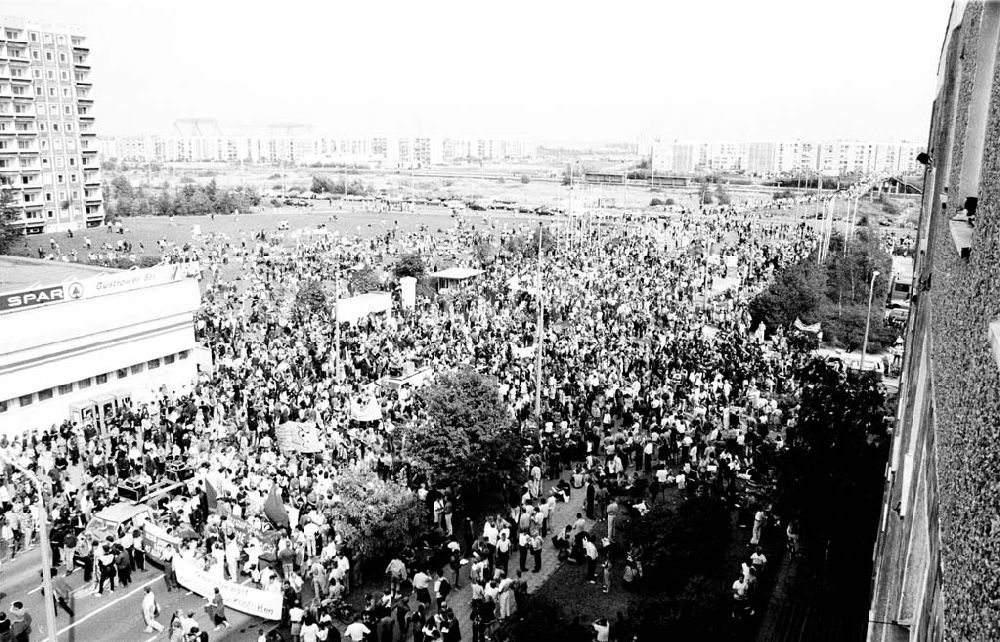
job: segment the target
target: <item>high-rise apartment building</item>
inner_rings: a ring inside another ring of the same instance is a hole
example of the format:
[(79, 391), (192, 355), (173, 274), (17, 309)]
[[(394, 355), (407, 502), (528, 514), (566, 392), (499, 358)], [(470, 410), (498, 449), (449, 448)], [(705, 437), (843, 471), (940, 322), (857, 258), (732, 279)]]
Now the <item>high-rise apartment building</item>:
[[(931, 112), (924, 180), (905, 351), (891, 455), (886, 470), (882, 512), (878, 528), (868, 630), (868, 642), (925, 642), (1000, 639), (1000, 594), (997, 570), (1000, 566), (1000, 442), (997, 429), (1000, 424), (1000, 216), (1000, 90), (997, 61), (1000, 36), (1000, 2), (959, 2), (954, 2), (939, 61), (936, 90)], [(897, 162), (897, 156), (887, 156), (885, 163)], [(937, 46), (932, 42), (921, 42), (920, 47)]]
[(10, 193), (12, 207), (18, 212), (17, 223), (27, 232), (58, 231), (102, 224), (104, 217), (99, 154), (94, 126), (94, 98), (90, 75), (89, 48), (85, 37), (79, 31), (13, 17), (0, 16), (0, 185)]

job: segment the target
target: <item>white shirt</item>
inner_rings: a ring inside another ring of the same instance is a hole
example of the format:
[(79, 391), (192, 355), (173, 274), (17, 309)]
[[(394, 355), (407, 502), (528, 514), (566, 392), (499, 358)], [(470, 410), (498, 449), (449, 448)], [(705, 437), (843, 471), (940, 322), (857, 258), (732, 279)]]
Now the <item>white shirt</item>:
[(360, 622), (355, 622), (346, 627), (344, 634), (354, 642), (361, 642), (366, 634), (370, 633), (370, 629)]

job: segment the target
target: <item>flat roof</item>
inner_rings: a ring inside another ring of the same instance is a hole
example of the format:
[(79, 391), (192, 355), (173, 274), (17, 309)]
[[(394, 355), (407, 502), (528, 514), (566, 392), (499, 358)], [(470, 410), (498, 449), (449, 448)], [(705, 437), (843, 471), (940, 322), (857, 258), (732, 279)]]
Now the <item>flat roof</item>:
[(35, 286), (57, 285), (66, 281), (86, 278), (101, 274), (120, 272), (117, 269), (78, 263), (29, 258), (4, 255), (0, 257), (0, 293), (14, 292), (31, 289)]
[(484, 270), (469, 268), (453, 267), (447, 269), (432, 273), (429, 276), (442, 279), (457, 280), (464, 280), (483, 274)]

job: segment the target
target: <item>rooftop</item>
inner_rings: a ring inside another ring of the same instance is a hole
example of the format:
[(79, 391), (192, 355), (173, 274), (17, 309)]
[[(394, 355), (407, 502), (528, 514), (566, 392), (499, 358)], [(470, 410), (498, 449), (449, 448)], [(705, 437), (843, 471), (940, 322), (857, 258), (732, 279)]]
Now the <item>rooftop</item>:
[(75, 263), (9, 256), (0, 256), (0, 292), (5, 293), (32, 289), (37, 286), (54, 285), (71, 280), (75, 280), (118, 271), (111, 268)]
[(485, 272), (479, 269), (456, 267), (449, 268), (429, 274), (431, 277), (450, 280), (465, 280), (482, 274)]

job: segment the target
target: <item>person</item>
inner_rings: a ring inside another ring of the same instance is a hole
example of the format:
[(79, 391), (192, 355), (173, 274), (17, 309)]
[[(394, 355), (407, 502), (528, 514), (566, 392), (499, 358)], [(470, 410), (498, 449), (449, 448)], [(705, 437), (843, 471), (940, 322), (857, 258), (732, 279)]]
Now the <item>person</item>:
[(612, 575), (612, 562), (609, 556), (603, 564), (603, 576), (602, 589), (604, 594), (608, 594), (610, 590)]
[(353, 642), (361, 642), (372, 632), (361, 620), (360, 615), (356, 615), (351, 624), (346, 627), (344, 634), (347, 638)]
[(412, 582), (418, 601), (426, 607), (431, 603), (431, 597), (429, 588), (431, 584), (431, 577), (421, 568), (414, 576)]
[(71, 618), (75, 616), (74, 612), (69, 603), (72, 598), (72, 591), (69, 585), (63, 577), (58, 576), (55, 568), (50, 569), (52, 589), (53, 594), (52, 597), (55, 608), (54, 609), (57, 614), (59, 607), (62, 607)]
[(532, 531), (530, 546), (532, 555), (534, 560), (534, 567), (531, 572), (537, 573), (541, 571), (542, 565), (542, 551), (544, 544), (544, 540), (541, 535), (536, 529)]
[(98, 568), (99, 572), (98, 589), (97, 593), (102, 595), (104, 590), (105, 581), (108, 581), (110, 593), (114, 593), (114, 588), (116, 572), (115, 568), (115, 556), (112, 552), (108, 544), (101, 545), (101, 551), (97, 559)]
[(24, 610), (24, 604), (20, 601), (16, 601), (12, 603), (10, 614), (11, 624), (11, 636), (15, 642), (29, 642), (32, 625), (32, 616)]
[(500, 534), (497, 544), (496, 553), (496, 567), (504, 572), (505, 576), (508, 572), (509, 562), (511, 547), (511, 541), (506, 530), (503, 530)]
[(598, 551), (596, 545), (592, 542), (589, 534), (584, 534), (582, 540), (587, 566), (587, 580), (591, 583), (596, 583), (596, 564), (598, 557)]
[(594, 621), (593, 625), (594, 633), (596, 642), (609, 642), (610, 638), (610, 624), (606, 618), (601, 617)]
[(751, 540), (751, 545), (758, 545), (760, 542), (762, 534), (762, 530), (766, 519), (766, 514), (763, 507), (759, 507), (755, 514)]
[(155, 619), (159, 613), (159, 607), (151, 588), (147, 586), (141, 604), (143, 618), (146, 625), (145, 632), (151, 634), (154, 630), (158, 632), (163, 631), (164, 627)]
[(404, 563), (397, 554), (392, 559), (387, 567), (385, 572), (389, 579), (390, 583), (390, 591), (394, 593), (398, 591), (400, 584), (407, 576), (407, 571)]
[(213, 621), (215, 625), (215, 631), (224, 626), (228, 629), (231, 626), (228, 621), (224, 601), (219, 588), (215, 587), (213, 596), (210, 601), (212, 608)]
[(797, 520), (791, 520), (786, 528), (787, 546), (789, 553), (791, 559), (795, 559), (799, 553), (799, 536)]

